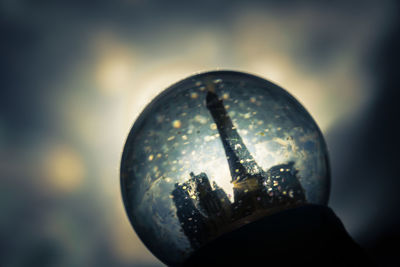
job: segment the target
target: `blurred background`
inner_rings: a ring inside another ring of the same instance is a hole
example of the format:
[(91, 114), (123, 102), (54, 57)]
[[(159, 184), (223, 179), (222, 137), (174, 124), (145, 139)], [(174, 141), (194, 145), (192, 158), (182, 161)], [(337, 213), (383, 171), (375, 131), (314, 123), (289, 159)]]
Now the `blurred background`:
[(150, 100), (172, 83), (198, 72), (219, 69), (240, 70), (261, 76), (283, 87), (296, 97), (312, 115), (325, 135), (330, 152), (332, 169), (332, 184), (329, 204), (340, 218), (351, 235), (381, 266), (393, 266), (400, 263), (394, 252), (400, 241), (400, 183), (397, 159), (399, 146), (398, 111), (400, 26), (398, 1), (232, 1), (224, 0), (178, 1), (136, 0), (94, 1), (54, 1), (0, 0), (0, 208), (0, 266), (163, 266), (138, 239), (125, 214), (120, 194), (119, 165), (125, 139), (135, 119)]

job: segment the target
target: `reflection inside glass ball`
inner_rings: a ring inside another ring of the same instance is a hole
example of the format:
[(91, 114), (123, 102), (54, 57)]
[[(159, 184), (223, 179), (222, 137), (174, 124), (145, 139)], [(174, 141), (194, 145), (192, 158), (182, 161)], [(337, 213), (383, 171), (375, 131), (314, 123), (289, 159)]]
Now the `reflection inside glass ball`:
[(329, 190), (329, 170), (326, 147), (319, 129), (309, 114), (294, 98), (281, 88), (263, 79), (244, 73), (225, 71), (217, 71), (192, 76), (170, 87), (149, 104), (135, 123), (129, 135), (124, 149), (121, 166), (121, 186), (126, 210), (133, 226), (141, 239), (154, 254), (167, 264), (173, 265), (181, 263), (197, 249), (219, 236), (272, 213), (308, 203), (326, 204)]

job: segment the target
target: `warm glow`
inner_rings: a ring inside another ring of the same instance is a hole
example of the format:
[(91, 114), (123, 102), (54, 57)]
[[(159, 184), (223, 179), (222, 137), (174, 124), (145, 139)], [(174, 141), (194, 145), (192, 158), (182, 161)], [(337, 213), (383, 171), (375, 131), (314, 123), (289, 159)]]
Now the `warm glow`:
[(97, 50), (97, 60), (95, 70), (95, 80), (99, 90), (103, 93), (108, 95), (117, 94), (126, 90), (132, 85), (132, 79), (135, 68), (134, 67), (134, 63), (133, 50), (128, 48), (117, 42), (109, 37), (106, 38), (102, 37), (96, 42)]
[(76, 190), (80, 187), (82, 183), (86, 173), (86, 169), (84, 165), (83, 161), (79, 153), (71, 147), (66, 145), (57, 145), (50, 148), (44, 156), (42, 163), (42, 167), (46, 181), (46, 184), (50, 186), (54, 190), (61, 192), (67, 193), (72, 192)]

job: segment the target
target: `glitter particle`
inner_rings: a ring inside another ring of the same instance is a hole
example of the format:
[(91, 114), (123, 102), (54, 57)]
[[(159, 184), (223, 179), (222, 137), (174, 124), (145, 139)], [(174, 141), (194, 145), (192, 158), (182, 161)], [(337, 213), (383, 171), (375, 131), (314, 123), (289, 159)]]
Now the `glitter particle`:
[(200, 123), (201, 124), (206, 124), (207, 122), (207, 118), (204, 118), (206, 117), (200, 115), (196, 115), (194, 118), (195, 121)]
[(180, 120), (175, 120), (172, 122), (172, 126), (175, 128), (180, 128), (182, 125)]
[(222, 83), (222, 79), (215, 79), (214, 82), (216, 84)]

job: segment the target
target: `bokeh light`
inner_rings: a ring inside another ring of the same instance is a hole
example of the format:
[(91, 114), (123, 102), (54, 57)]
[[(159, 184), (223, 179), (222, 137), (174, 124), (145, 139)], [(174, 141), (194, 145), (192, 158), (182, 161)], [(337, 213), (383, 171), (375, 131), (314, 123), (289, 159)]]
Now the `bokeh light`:
[(51, 148), (44, 156), (42, 160), (43, 177), (46, 179), (46, 184), (51, 187), (51, 190), (65, 192), (72, 192), (78, 190), (82, 183), (86, 175), (85, 166), (80, 154), (70, 147), (65, 145), (59, 145)]

